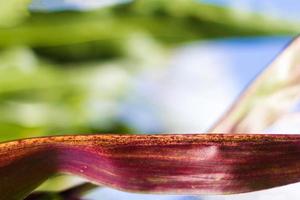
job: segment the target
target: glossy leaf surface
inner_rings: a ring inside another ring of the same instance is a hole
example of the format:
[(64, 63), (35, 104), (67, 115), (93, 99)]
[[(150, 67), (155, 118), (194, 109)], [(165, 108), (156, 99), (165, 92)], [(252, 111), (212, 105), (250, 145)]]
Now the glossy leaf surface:
[(84, 177), (93, 182), (110, 187), (126, 191), (175, 194), (223, 194), (249, 192), (297, 182), (300, 178), (299, 164), (300, 140), (300, 135), (272, 135), (200, 134), (196, 135), (101, 135), (79, 136), (67, 136), (29, 139), (0, 144), (0, 186), (1, 199), (22, 199), (41, 183), (51, 176), (56, 173), (67, 173)]

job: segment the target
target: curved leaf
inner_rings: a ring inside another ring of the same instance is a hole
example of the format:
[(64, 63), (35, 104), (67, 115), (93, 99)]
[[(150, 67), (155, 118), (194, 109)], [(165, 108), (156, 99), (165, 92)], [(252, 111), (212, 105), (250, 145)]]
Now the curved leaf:
[(28, 139), (0, 144), (0, 200), (15, 200), (24, 198), (35, 188), (49, 177), (56, 173), (67, 173), (84, 177), (92, 182), (122, 190), (136, 192), (179, 194), (223, 194), (249, 192), (283, 185), (300, 181), (299, 159), (300, 145), (300, 135), (266, 135), (212, 134), (198, 134), (194, 135), (106, 135), (64, 136)]

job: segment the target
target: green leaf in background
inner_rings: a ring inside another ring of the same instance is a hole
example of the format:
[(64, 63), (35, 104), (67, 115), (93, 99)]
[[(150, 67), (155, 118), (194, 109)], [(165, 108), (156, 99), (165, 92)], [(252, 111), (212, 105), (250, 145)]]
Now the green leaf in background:
[[(90, 132), (94, 130), (111, 132), (116, 127), (118, 122), (115, 121), (116, 115), (113, 111), (119, 104), (120, 99), (125, 95), (129, 83), (130, 73), (121, 67), (119, 63), (111, 63), (101, 64), (89, 63), (79, 67), (75, 67), (66, 69), (51, 63), (38, 59), (31, 49), (23, 47), (16, 47), (12, 48), (7, 48), (0, 53), (0, 107), (1, 111), (0, 122), (0, 140), (14, 139), (29, 136), (39, 136), (47, 134), (62, 134), (64, 130), (69, 132), (74, 131)], [(95, 108), (91, 109), (97, 102), (100, 106), (103, 102), (103, 107), (97, 107), (98, 113), (94, 112)], [(108, 114), (102, 115), (100, 110)]]
[(27, 17), (29, 16), (28, 5), (30, 4), (31, 0), (0, 0), (0, 29), (4, 27), (8, 27), (11, 26), (16, 25), (21, 22)]
[(44, 13), (32, 13), (31, 17), (23, 23), (18, 26), (6, 29), (0, 30), (0, 46), (19, 45), (28, 45), (34, 47), (42, 47), (66, 45), (82, 43), (94, 41), (109, 41), (122, 40), (135, 33), (143, 33), (151, 35), (155, 38), (166, 43), (176, 44), (197, 39), (222, 37), (227, 36), (263, 35), (282, 34), (296, 34), (298, 30), (298, 24), (266, 17), (251, 13), (247, 14), (224, 8), (202, 4), (192, 0), (183, 1), (179, 0), (174, 1), (170, 5), (169, 0), (155, 1), (150, 1), (139, 0), (129, 3), (89, 12), (66, 12)]
[(25, 198), (25, 200), (85, 200), (81, 198), (81, 197), (88, 193), (97, 188), (99, 188), (100, 187), (96, 185), (91, 183), (82, 183), (68, 189), (60, 191), (61, 192), (36, 192), (32, 194)]
[(128, 91), (132, 84), (133, 77), (142, 70), (154, 65), (161, 66), (164, 61), (168, 58), (168, 52), (159, 44), (146, 35), (142, 35), (136, 34), (135, 37), (130, 38), (125, 42), (123, 47), (126, 54), (123, 58), (106, 60), (91, 60), (74, 63), (63, 63), (55, 62), (44, 57), (40, 57), (31, 48), (18, 46), (3, 49), (0, 53), (0, 107), (1, 111), (0, 120), (0, 141), (8, 140), (27, 137), (80, 132), (100, 132), (113, 133), (117, 132), (127, 133), (134, 132), (132, 129), (118, 119), (118, 112), (124, 98), (128, 95)]

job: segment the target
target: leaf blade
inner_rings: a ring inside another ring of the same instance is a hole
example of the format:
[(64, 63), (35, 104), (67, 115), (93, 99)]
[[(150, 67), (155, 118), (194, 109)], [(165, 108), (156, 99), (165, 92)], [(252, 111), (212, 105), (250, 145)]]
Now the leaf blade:
[(49, 177), (56, 173), (67, 173), (83, 177), (92, 182), (117, 189), (134, 192), (177, 194), (222, 194), (247, 192), (270, 188), (300, 181), (300, 176), (298, 154), (300, 150), (300, 135), (293, 135), (215, 134), (198, 134), (194, 135), (98, 135), (49, 137), (24, 140), (0, 144), (0, 186), (1, 199), (21, 199), (28, 195), (34, 188)]

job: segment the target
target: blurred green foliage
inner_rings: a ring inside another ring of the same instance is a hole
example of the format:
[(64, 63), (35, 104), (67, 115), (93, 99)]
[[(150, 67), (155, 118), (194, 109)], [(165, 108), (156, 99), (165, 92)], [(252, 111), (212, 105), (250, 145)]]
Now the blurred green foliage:
[(0, 112), (0, 141), (9, 140), (19, 138), (55, 134), (105, 132), (124, 132), (129, 133), (134, 131), (119, 119), (120, 107), (122, 100), (129, 95), (134, 77), (140, 71), (148, 67), (161, 65), (168, 57), (170, 51), (175, 47), (183, 43), (202, 39), (219, 38), (233, 36), (241, 36), (283, 34), (294, 34), (297, 30), (293, 24), (254, 14), (243, 13), (223, 8), (202, 4), (192, 0), (176, 0), (171, 3), (167, 0), (138, 0), (128, 3), (86, 12), (74, 11), (46, 12), (34, 12), (28, 13), (27, 8), (29, 1), (14, 1), (0, 1)]
[(27, 17), (29, 16), (29, 13), (27, 8), (30, 2), (30, 0), (12, 0), (8, 1), (4, 0), (0, 0), (0, 27), (7, 27), (15, 25), (23, 21)]

